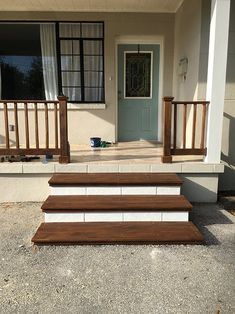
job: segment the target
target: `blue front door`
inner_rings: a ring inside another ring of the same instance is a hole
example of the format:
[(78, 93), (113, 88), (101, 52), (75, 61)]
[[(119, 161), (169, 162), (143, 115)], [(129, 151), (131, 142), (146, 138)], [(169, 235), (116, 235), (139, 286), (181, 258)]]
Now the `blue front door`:
[(130, 44), (126, 45), (123, 44), (118, 46), (118, 140), (121, 141), (146, 140), (156, 140), (157, 138), (158, 105), (159, 87), (159, 74), (160, 46), (158, 45), (147, 44), (143, 45)]

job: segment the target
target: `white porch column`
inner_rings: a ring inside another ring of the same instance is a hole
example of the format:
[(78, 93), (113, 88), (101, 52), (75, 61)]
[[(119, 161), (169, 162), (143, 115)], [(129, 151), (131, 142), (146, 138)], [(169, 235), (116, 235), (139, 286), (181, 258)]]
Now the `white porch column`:
[(208, 118), (207, 141), (207, 155), (204, 162), (215, 163), (220, 163), (222, 132), (223, 113), (224, 105), (225, 88), (226, 78), (227, 52), (228, 43), (229, 25), (230, 0), (211, 0), (211, 19), (210, 28), (209, 51), (207, 85), (206, 100), (210, 101)]

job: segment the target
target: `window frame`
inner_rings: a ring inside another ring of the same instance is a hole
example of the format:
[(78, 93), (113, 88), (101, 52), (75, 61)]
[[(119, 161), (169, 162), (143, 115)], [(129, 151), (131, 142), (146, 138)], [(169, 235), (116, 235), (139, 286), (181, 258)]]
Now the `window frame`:
[[(87, 104), (91, 103), (92, 104), (105, 103), (105, 76), (104, 53), (104, 22), (98, 21), (69, 21), (71, 22), (63, 21), (57, 21), (56, 24), (56, 38), (57, 54), (58, 76), (58, 90), (59, 94), (63, 95), (62, 75), (61, 56), (61, 48), (60, 44), (62, 40), (74, 40), (79, 41), (80, 53), (80, 66), (81, 96), (81, 101), (75, 100), (69, 100), (70, 103)], [(102, 55), (98, 55), (102, 57), (102, 61), (103, 65), (101, 73), (103, 73), (102, 80), (103, 98), (99, 101), (85, 101), (85, 89), (86, 87), (84, 81), (84, 56), (83, 43), (87, 40), (100, 41), (102, 46)], [(76, 24), (80, 24), (81, 28), (83, 23), (88, 24), (102, 24), (102, 37), (64, 37), (60, 36), (59, 32), (59, 28), (60, 24), (69, 24), (67, 23)], [(70, 71), (65, 71), (68, 72)]]

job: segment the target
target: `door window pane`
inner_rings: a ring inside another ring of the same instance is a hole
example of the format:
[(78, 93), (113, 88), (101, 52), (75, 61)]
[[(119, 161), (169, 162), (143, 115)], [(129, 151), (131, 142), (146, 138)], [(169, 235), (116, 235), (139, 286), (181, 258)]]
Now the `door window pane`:
[(151, 53), (147, 53), (140, 52), (142, 53), (126, 53), (125, 66), (125, 97), (142, 97), (147, 98), (151, 97), (151, 57), (152, 57)]

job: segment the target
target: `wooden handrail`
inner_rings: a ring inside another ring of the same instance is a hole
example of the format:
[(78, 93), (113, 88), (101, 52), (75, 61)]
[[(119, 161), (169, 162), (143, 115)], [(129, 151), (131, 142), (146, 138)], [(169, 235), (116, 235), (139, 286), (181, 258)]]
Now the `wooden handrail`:
[(1, 98), (0, 103), (15, 103), (24, 104), (26, 102), (28, 104), (40, 103), (44, 104), (46, 103), (51, 104), (58, 103), (58, 100), (54, 100), (50, 101), (46, 100), (26, 100), (28, 101), (22, 100), (2, 100)]
[[(59, 155), (59, 163), (66, 163), (70, 162), (70, 153), (68, 139), (67, 103), (67, 97), (63, 96), (59, 96), (57, 101), (31, 100), (0, 100), (0, 104), (2, 104), (1, 115), (3, 119), (0, 123), (5, 126), (5, 145), (0, 147), (0, 155), (42, 155), (44, 154)], [(45, 144), (40, 144), (40, 140), (44, 137), (40, 130), (43, 126), (42, 121), (39, 125), (39, 117), (43, 117), (44, 123), (44, 128), (43, 132), (45, 135)], [(50, 130), (53, 125), (55, 129), (54, 144), (50, 144)], [(15, 136), (14, 141), (9, 133), (9, 128), (13, 121)], [(39, 108), (39, 104), (41, 104), (39, 109), (44, 111), (44, 116), (38, 113)], [(19, 113), (19, 104), (22, 104), (22, 109)], [(23, 126), (19, 119), (20, 116), (24, 122)], [(30, 127), (34, 121), (33, 129)], [(53, 109), (53, 111), (49, 113), (49, 109)], [(13, 111), (13, 115), (8, 112)], [(36, 142), (33, 146), (31, 142)], [(33, 115), (34, 119), (31, 118), (31, 114)], [(51, 103), (52, 107), (48, 107)], [(23, 133), (25, 135), (22, 139)], [(59, 135), (60, 137), (60, 144), (59, 141)]]
[[(164, 97), (164, 121), (163, 144), (163, 150), (162, 163), (172, 163), (172, 155), (206, 155), (205, 139), (206, 125), (207, 108), (209, 104), (209, 101), (173, 101), (174, 97)], [(188, 105), (192, 105), (193, 111), (192, 129), (191, 140), (191, 147), (187, 147), (187, 140), (188, 136), (187, 127)], [(200, 147), (196, 147), (197, 130), (198, 112), (198, 108), (200, 105), (202, 108), (201, 127), (200, 131), (201, 133), (200, 140)], [(178, 129), (178, 125), (177, 121), (179, 112), (178, 108), (180, 105), (183, 107), (182, 124), (182, 138), (179, 138)], [(182, 143), (182, 147), (177, 147), (177, 138)], [(170, 142), (173, 138), (173, 143)], [(172, 116), (172, 110), (173, 112), (173, 119)]]

